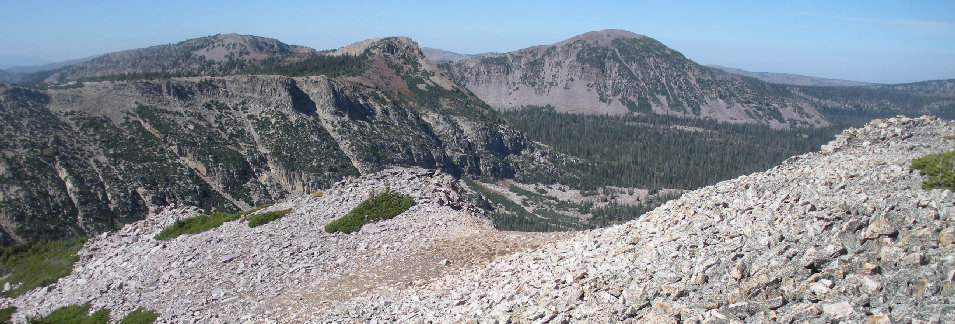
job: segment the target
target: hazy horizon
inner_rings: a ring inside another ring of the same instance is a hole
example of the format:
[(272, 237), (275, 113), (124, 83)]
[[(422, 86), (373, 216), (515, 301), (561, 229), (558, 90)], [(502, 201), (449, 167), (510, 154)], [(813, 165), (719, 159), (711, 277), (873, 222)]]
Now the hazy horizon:
[(700, 64), (725, 66), (755, 72), (773, 72), (877, 83), (902, 83), (955, 77), (955, 3), (940, 1), (901, 3), (887, 1), (771, 3), (750, 1), (683, 4), (621, 1), (587, 2), (517, 2), (450, 3), (434, 1), (399, 3), (371, 1), (336, 3), (289, 2), (269, 5), (255, 3), (166, 1), (161, 3), (108, 1), (94, 3), (57, 1), (35, 2), (7, 2), (0, 18), (0, 64), (16, 56), (46, 63), (63, 61), (125, 50), (173, 43), (214, 34), (235, 33), (274, 38), (286, 43), (321, 49), (336, 48), (366, 39), (390, 36), (408, 36), (424, 46), (465, 54), (512, 51), (533, 46), (551, 44), (586, 32), (607, 29), (621, 29), (652, 37)]

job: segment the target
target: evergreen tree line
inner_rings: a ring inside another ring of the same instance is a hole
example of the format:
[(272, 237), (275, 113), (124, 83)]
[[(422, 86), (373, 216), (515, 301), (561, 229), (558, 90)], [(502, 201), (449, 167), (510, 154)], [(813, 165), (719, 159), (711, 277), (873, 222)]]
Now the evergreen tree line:
[(325, 75), (331, 77), (359, 75), (370, 67), (370, 57), (367, 52), (356, 56), (347, 54), (341, 55), (337, 55), (313, 54), (301, 61), (291, 61), (280, 58), (271, 57), (264, 60), (256, 66), (241, 70), (236, 74), (273, 74), (289, 76), (298, 76)]
[[(158, 66), (151, 67), (147, 59), (140, 65), (148, 67), (143, 69), (159, 69), (159, 72), (151, 71), (129, 72), (79, 78), (79, 82), (147, 80), (165, 79), (175, 77), (214, 76), (256, 74), (266, 74), (281, 75), (293, 77), (301, 76), (324, 75), (331, 77), (359, 75), (369, 68), (371, 63), (368, 52), (358, 55), (339, 55), (313, 54), (303, 59), (298, 59), (288, 56), (274, 56), (261, 60), (248, 60), (231, 58), (224, 62), (219, 63), (207, 60), (201, 57), (197, 59), (193, 57), (181, 58), (182, 63), (173, 68), (168, 69)], [(57, 72), (67, 71), (73, 67), (69, 66), (58, 69), (38, 72), (25, 77), (19, 84), (32, 87), (40, 87), (45, 79)], [(60, 82), (65, 82), (65, 75), (60, 75)]]
[(738, 176), (765, 170), (792, 156), (816, 150), (831, 139), (847, 125), (840, 124), (825, 128), (778, 130), (763, 125), (725, 123), (709, 120), (656, 115), (626, 116), (586, 115), (556, 112), (550, 107), (530, 107), (525, 109), (508, 111), (501, 113), (511, 125), (522, 131), (531, 139), (548, 145), (559, 151), (586, 159), (593, 163), (573, 167), (580, 176), (578, 186), (584, 189), (610, 185), (645, 188), (653, 190), (665, 188), (694, 189)]

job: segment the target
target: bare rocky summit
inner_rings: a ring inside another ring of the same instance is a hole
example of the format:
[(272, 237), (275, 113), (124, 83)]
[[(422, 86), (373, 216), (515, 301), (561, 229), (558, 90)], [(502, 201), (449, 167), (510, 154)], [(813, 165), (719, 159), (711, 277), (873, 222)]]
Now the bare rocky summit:
[[(692, 191), (629, 223), (599, 230), (554, 234), (499, 232), (462, 197), (463, 186), (447, 174), (421, 169), (393, 169), (336, 183), (319, 198), (293, 198), (268, 209), (292, 209), (288, 216), (254, 229), (237, 220), (207, 232), (159, 242), (152, 237), (177, 218), (197, 214), (194, 208), (169, 208), (114, 232), (93, 238), (84, 246), (73, 272), (50, 288), (36, 289), (16, 299), (0, 299), (0, 306), (18, 306), (15, 319), (46, 313), (59, 306), (89, 302), (96, 308), (107, 307), (120, 316), (140, 306), (160, 311), (162, 322), (636, 322), (659, 323), (698, 322), (737, 323), (770, 322), (870, 322), (931, 323), (955, 321), (955, 226), (955, 199), (951, 191), (921, 189), (922, 176), (907, 169), (913, 158), (954, 149), (954, 122), (927, 117), (912, 119), (902, 117), (874, 121), (864, 128), (847, 130), (819, 152), (793, 157), (775, 168)], [(324, 233), (323, 226), (358, 204), (370, 192), (387, 188), (414, 196), (416, 205), (398, 217), (369, 225), (350, 235)]]

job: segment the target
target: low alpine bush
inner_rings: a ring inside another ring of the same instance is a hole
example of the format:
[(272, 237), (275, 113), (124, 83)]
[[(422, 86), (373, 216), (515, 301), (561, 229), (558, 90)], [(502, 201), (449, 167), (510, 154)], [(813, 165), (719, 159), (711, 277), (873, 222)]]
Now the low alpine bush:
[(368, 223), (384, 219), (390, 219), (404, 212), (414, 204), (414, 199), (410, 196), (386, 189), (384, 192), (377, 194), (370, 194), (368, 198), (361, 203), (344, 216), (330, 223), (325, 227), (325, 231), (331, 233), (335, 232), (350, 233), (357, 231), (364, 225)]
[(919, 170), (920, 174), (929, 176), (931, 177), (923, 182), (923, 189), (947, 189), (955, 192), (955, 150), (943, 153), (931, 154), (913, 160), (910, 168), (913, 170)]
[(280, 218), (290, 213), (292, 209), (283, 209), (285, 210), (271, 211), (252, 215), (248, 217), (248, 227), (255, 227), (260, 226)]

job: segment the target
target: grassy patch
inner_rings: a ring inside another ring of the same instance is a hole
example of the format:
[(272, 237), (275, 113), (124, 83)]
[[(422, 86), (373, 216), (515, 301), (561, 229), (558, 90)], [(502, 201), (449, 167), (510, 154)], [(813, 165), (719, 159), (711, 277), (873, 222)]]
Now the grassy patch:
[[(46, 316), (38, 318), (29, 318), (28, 322), (32, 324), (104, 324), (110, 322), (110, 310), (105, 308), (89, 314), (91, 305), (88, 303), (81, 305), (75, 305), (62, 307), (55, 310)], [(147, 324), (154, 323), (159, 315), (156, 311), (138, 308), (130, 313), (119, 322), (122, 324)], [(8, 319), (16, 309), (13, 306), (5, 309), (0, 310), (0, 316), (6, 315)], [(2, 313), (9, 311), (9, 313)]]
[(249, 216), (248, 221), (248, 227), (256, 227), (270, 222), (280, 218), (286, 215), (291, 212), (291, 209), (283, 209), (285, 210), (272, 211), (253, 215)]
[(387, 190), (376, 195), (371, 195), (365, 200), (344, 216), (328, 224), (325, 228), (328, 233), (336, 232), (351, 233), (357, 231), (365, 224), (383, 219), (390, 219), (405, 211), (413, 205), (414, 201), (412, 197), (386, 189)]
[(33, 289), (53, 284), (60, 278), (69, 274), (73, 265), (77, 260), (76, 253), (82, 246), (87, 238), (75, 238), (56, 241), (42, 241), (22, 244), (12, 248), (3, 248), (0, 252), (0, 259), (3, 263), (0, 267), (0, 273), (7, 276), (0, 282), (0, 286), (9, 283), (13, 285), (20, 283), (19, 287), (2, 293), (5, 296), (18, 296)]
[(156, 311), (148, 310), (142, 308), (138, 308), (124, 317), (120, 324), (150, 324), (155, 322), (159, 315)]
[(12, 323), (11, 320), (12, 315), (16, 312), (17, 308), (13, 306), (11, 306), (1, 309), (0, 310), (0, 323)]
[(323, 196), (323, 192), (322, 190), (318, 190), (316, 191), (309, 196), (312, 198), (316, 198), (321, 197)]
[(241, 217), (255, 212), (272, 205), (264, 205), (237, 213), (228, 213), (218, 212), (211, 214), (205, 214), (178, 220), (169, 227), (165, 229), (154, 237), (158, 240), (168, 240), (186, 234), (193, 234), (203, 232), (220, 226), (225, 222), (237, 220)]
[(75, 305), (58, 308), (48, 315), (40, 318), (32, 318), (27, 321), (32, 324), (81, 324), (108, 323), (110, 318), (108, 309), (101, 309), (89, 315), (91, 305), (87, 303), (83, 305)]
[(926, 155), (912, 161), (910, 169), (915, 170), (919, 170), (920, 174), (929, 176), (931, 177), (923, 182), (923, 189), (946, 189), (955, 191), (955, 150), (943, 153)]
[(241, 213), (227, 213), (218, 212), (208, 215), (200, 215), (184, 219), (179, 219), (171, 226), (165, 229), (154, 238), (160, 240), (165, 240), (172, 239), (185, 234), (193, 234), (203, 232), (217, 227), (228, 221), (233, 221), (241, 217)]

